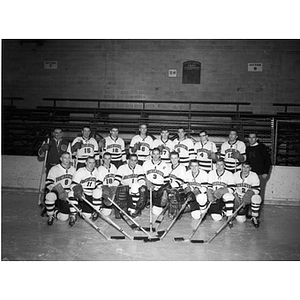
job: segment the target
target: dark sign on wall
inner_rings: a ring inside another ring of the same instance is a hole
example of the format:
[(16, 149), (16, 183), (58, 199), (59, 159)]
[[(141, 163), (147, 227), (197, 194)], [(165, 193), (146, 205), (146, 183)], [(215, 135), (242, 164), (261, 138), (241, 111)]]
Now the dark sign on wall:
[(196, 61), (187, 61), (183, 63), (183, 76), (182, 83), (185, 84), (200, 84), (201, 67), (201, 63)]

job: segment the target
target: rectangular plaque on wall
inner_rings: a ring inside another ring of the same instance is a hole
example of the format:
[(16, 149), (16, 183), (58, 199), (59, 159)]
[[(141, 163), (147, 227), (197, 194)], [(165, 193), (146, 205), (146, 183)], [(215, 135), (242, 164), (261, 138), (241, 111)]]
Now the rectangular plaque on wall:
[(183, 63), (183, 79), (182, 83), (185, 84), (200, 84), (201, 67), (201, 63), (196, 61), (187, 61)]

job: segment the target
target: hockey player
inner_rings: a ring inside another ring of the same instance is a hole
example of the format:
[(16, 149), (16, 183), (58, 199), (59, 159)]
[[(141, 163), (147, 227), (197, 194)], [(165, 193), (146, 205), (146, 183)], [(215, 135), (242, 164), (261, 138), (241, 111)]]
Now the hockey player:
[(260, 181), (258, 175), (254, 172), (251, 171), (251, 167), (250, 162), (246, 161), (242, 163), (242, 169), (234, 174), (234, 182), (236, 186), (235, 199), (234, 208), (232, 203), (231, 211), (227, 207), (228, 216), (232, 215), (233, 209), (239, 206), (242, 202), (245, 204), (245, 208), (240, 211), (235, 219), (240, 222), (246, 222), (246, 217), (251, 218), (252, 222), (255, 227), (259, 227), (259, 213), (260, 207), (262, 200), (259, 194), (260, 192)]
[(208, 137), (207, 131), (203, 130), (199, 133), (200, 138), (199, 142), (195, 143), (195, 148), (196, 158), (199, 163), (201, 169), (207, 172), (211, 171), (213, 168), (213, 161), (216, 161), (217, 157), (216, 152), (217, 154), (217, 149), (215, 143), (209, 140)]
[(144, 162), (143, 167), (144, 172), (146, 177), (147, 187), (152, 190), (153, 200), (153, 206), (152, 210), (153, 214), (157, 215), (161, 212), (162, 208), (167, 203), (162, 204), (162, 197), (165, 189), (169, 181), (170, 166), (163, 162), (161, 158), (161, 153), (159, 148), (154, 148), (151, 153), (152, 159)]
[(110, 134), (109, 136), (104, 138), (103, 152), (107, 152), (111, 154), (111, 163), (115, 165), (117, 169), (118, 168), (123, 164), (126, 162), (125, 144), (123, 139), (119, 137), (119, 133), (118, 128), (114, 127), (111, 127)]
[(142, 165), (146, 160), (150, 158), (150, 152), (152, 148), (153, 139), (148, 135), (147, 134), (147, 125), (145, 124), (141, 124), (139, 128), (139, 130), (140, 134), (133, 137), (130, 143), (129, 150), (130, 154), (137, 154), (138, 158), (138, 164), (142, 166)]
[[(128, 163), (119, 167), (115, 176), (115, 179), (113, 183), (113, 186), (117, 187), (115, 193), (115, 201), (123, 210), (128, 211), (130, 215), (134, 218), (141, 214), (147, 203), (147, 190), (145, 180), (145, 175), (143, 169), (143, 167), (138, 164), (138, 158), (136, 154), (130, 154), (128, 161)], [(120, 219), (119, 211), (115, 208), (115, 217)]]
[[(86, 157), (85, 167), (79, 168), (74, 174), (71, 186), (70, 199), (74, 205), (78, 205), (78, 202), (80, 202), (80, 207), (83, 213), (92, 218), (93, 221), (97, 221), (98, 215), (91, 206), (86, 203), (82, 198), (82, 193), (86, 200), (93, 204), (96, 209), (100, 211), (102, 192), (100, 186), (98, 171), (96, 167), (96, 162), (94, 157)], [(76, 223), (77, 215), (75, 209), (71, 207), (71, 212), (69, 224), (72, 226)], [(77, 193), (77, 189), (73, 187), (77, 185), (81, 185), (81, 191)]]
[[(103, 165), (101, 165), (98, 169), (98, 177), (99, 183), (102, 189), (105, 185), (107, 187), (111, 187), (113, 184), (115, 176), (117, 169), (115, 165), (111, 163), (112, 159), (111, 158), (111, 154), (107, 152), (106, 151), (103, 155)], [(111, 203), (106, 203), (109, 205), (105, 205), (104, 201), (102, 201), (101, 208), (101, 212), (107, 216), (110, 215), (111, 211)]]
[(178, 152), (179, 153), (180, 163), (182, 166), (188, 167), (189, 165), (190, 160), (195, 159), (194, 144), (193, 140), (189, 138), (186, 137), (186, 134), (184, 128), (183, 129), (182, 127), (178, 129), (178, 136), (179, 137), (174, 140), (174, 151)]
[(204, 170), (200, 169), (200, 167), (197, 160), (191, 160), (190, 163), (190, 168), (185, 174), (183, 188), (184, 188), (185, 198), (191, 198), (188, 205), (184, 212), (191, 212), (192, 219), (199, 219), (202, 214), (206, 212), (209, 203), (207, 198), (207, 194), (208, 174)]
[(162, 128), (161, 133), (160, 132), (161, 137), (157, 139), (154, 140), (153, 145), (153, 149), (156, 148), (157, 148), (160, 150), (161, 154), (161, 160), (166, 163), (170, 164), (170, 154), (173, 150), (174, 152), (174, 143), (173, 141), (169, 139), (169, 132), (167, 128)]
[(76, 137), (73, 141), (71, 145), (71, 149), (73, 157), (76, 158), (76, 163), (77, 161), (76, 168), (77, 170), (82, 167), (85, 167), (85, 162), (87, 157), (95, 157), (96, 165), (97, 166), (99, 166), (99, 149), (97, 141), (92, 137), (90, 137), (91, 131), (90, 127), (86, 126), (84, 126), (82, 130), (82, 136), (78, 137)]
[(235, 185), (234, 183), (233, 174), (225, 169), (225, 163), (223, 159), (218, 159), (216, 162), (216, 170), (211, 170), (208, 175), (208, 186), (207, 195), (208, 199), (212, 204), (209, 211), (213, 220), (218, 221), (222, 220), (224, 208), (228, 219), (231, 214), (234, 198), (233, 194)]
[(63, 152), (60, 157), (60, 163), (52, 167), (49, 172), (47, 177), (46, 184), (46, 188), (48, 192), (45, 197), (45, 205), (48, 218), (47, 223), (50, 227), (52, 225), (55, 218), (61, 221), (67, 221), (69, 217), (70, 211), (69, 203), (67, 201), (68, 193), (70, 192), (70, 188), (73, 176), (76, 170), (70, 163), (70, 153), (66, 152)]
[(221, 158), (223, 158), (225, 162), (225, 169), (233, 173), (237, 171), (237, 170), (241, 170), (241, 163), (246, 160), (246, 148), (245, 143), (239, 140), (238, 139), (237, 131), (235, 130), (231, 130), (229, 134), (229, 140), (225, 142), (221, 145)]
[(70, 144), (67, 140), (63, 139), (63, 132), (61, 128), (55, 128), (52, 132), (52, 137), (49, 142), (49, 143), (44, 142), (41, 147), (38, 151), (38, 156), (41, 157), (45, 157), (46, 151), (48, 151), (48, 154), (46, 164), (46, 173), (47, 175), (50, 169), (50, 168), (60, 163), (60, 158), (62, 153), (67, 152), (71, 153), (71, 149)]

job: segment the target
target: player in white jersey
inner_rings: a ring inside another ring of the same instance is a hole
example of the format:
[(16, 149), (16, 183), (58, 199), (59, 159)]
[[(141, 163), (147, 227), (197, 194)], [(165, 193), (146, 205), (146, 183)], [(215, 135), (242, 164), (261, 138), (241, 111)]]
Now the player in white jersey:
[[(138, 164), (138, 158), (136, 154), (130, 154), (128, 161), (128, 163), (119, 167), (115, 176), (115, 179), (113, 183), (113, 186), (117, 187), (116, 191), (115, 200), (118, 205), (124, 210), (129, 212), (132, 217), (136, 217), (141, 214), (147, 203), (147, 191), (144, 172), (143, 167)], [(115, 217), (120, 219), (119, 211), (115, 208)]]
[(130, 143), (129, 150), (130, 154), (137, 154), (138, 158), (138, 164), (141, 165), (148, 159), (150, 158), (150, 154), (152, 147), (153, 139), (148, 135), (147, 134), (147, 125), (145, 124), (141, 124), (139, 128), (140, 134), (133, 137)]
[(221, 158), (223, 158), (225, 162), (225, 169), (232, 172), (233, 173), (237, 171), (237, 170), (241, 170), (241, 163), (246, 160), (246, 148), (245, 143), (239, 140), (238, 139), (237, 131), (235, 130), (231, 130), (229, 134), (229, 140), (225, 142), (221, 145), (221, 153), (220, 151)]
[(222, 220), (223, 214), (223, 210), (225, 209), (226, 214), (229, 218), (230, 214), (230, 209), (231, 201), (235, 200), (233, 194), (235, 185), (234, 183), (233, 174), (225, 169), (225, 163), (223, 159), (218, 159), (216, 163), (216, 170), (213, 170), (208, 173), (208, 189), (207, 193), (208, 199), (212, 204), (209, 211), (213, 220), (218, 221)]
[(144, 172), (146, 177), (147, 186), (149, 190), (152, 190), (153, 202), (153, 206), (152, 210), (153, 214), (157, 215), (162, 211), (162, 207), (166, 205), (166, 202), (162, 203), (162, 199), (164, 191), (166, 187), (169, 182), (169, 178), (170, 166), (163, 162), (161, 158), (161, 153), (159, 148), (154, 148), (151, 153), (152, 159), (144, 162), (143, 167)]
[(252, 222), (255, 227), (259, 227), (259, 213), (260, 207), (262, 200), (260, 194), (260, 181), (258, 175), (254, 172), (251, 171), (251, 167), (250, 162), (246, 161), (242, 163), (242, 167), (241, 171), (237, 171), (234, 175), (234, 182), (236, 186), (235, 201), (234, 206), (232, 202), (232, 209), (229, 214), (233, 214), (233, 209), (240, 205), (242, 202), (245, 204), (245, 208), (240, 211), (236, 217), (237, 221), (244, 222), (246, 221), (246, 217), (251, 218)]
[(184, 128), (183, 129), (182, 127), (178, 129), (178, 136), (179, 137), (174, 140), (174, 151), (178, 152), (179, 154), (180, 160), (180, 164), (186, 167), (190, 166), (189, 165), (190, 160), (195, 159), (194, 143), (192, 139), (188, 138), (184, 135), (186, 135)]
[(82, 136), (78, 137), (76, 137), (73, 141), (71, 145), (71, 149), (73, 157), (76, 158), (77, 164), (76, 168), (77, 170), (82, 167), (85, 167), (85, 162), (87, 157), (95, 157), (97, 167), (99, 164), (99, 149), (97, 141), (92, 137), (90, 137), (91, 131), (89, 127), (88, 126), (84, 126), (82, 130)]
[(207, 195), (208, 173), (201, 169), (200, 168), (197, 160), (191, 160), (190, 163), (190, 168), (185, 174), (183, 188), (184, 188), (185, 198), (190, 200), (188, 205), (184, 212), (191, 212), (192, 218), (197, 219), (201, 218), (201, 214), (206, 212), (208, 205)]
[[(94, 157), (86, 157), (85, 167), (80, 168), (74, 173), (71, 187), (72, 191), (75, 185), (81, 185), (83, 192), (85, 198), (98, 210), (100, 210), (102, 193), (100, 188), (100, 184), (98, 171), (96, 167), (96, 162)], [(80, 196), (71, 191), (70, 194), (70, 201), (72, 201), (74, 205), (78, 205), (78, 201), (80, 201), (80, 208), (82, 209), (82, 213), (86, 214), (87, 216), (91, 216), (93, 221), (97, 221), (98, 215), (90, 205), (83, 201)], [(75, 224), (77, 215), (76, 214), (76, 210), (73, 208), (71, 211), (70, 220), (69, 224), (72, 226)]]
[(199, 163), (200, 169), (201, 169), (207, 172), (208, 172), (215, 168), (213, 168), (213, 163), (217, 158), (217, 149), (215, 143), (209, 140), (208, 137), (207, 131), (203, 130), (199, 132), (200, 140), (200, 141), (196, 143), (194, 147), (196, 155), (196, 158)]
[(111, 154), (111, 163), (115, 165), (116, 167), (117, 168), (124, 164), (126, 160), (125, 145), (124, 140), (118, 136), (119, 132), (117, 127), (112, 127), (110, 131), (110, 136), (106, 137), (105, 136), (104, 143), (103, 152), (107, 152)]
[[(98, 177), (99, 183), (103, 191), (103, 187), (111, 187), (113, 184), (115, 176), (115, 175), (117, 171), (116, 165), (112, 164), (111, 158), (111, 154), (107, 152), (106, 151), (103, 155), (103, 165), (101, 165), (98, 169)], [(101, 207), (101, 212), (105, 214), (106, 216), (110, 215), (111, 211), (111, 202), (110, 204), (109, 202), (107, 206), (102, 200)]]
[(50, 226), (52, 225), (55, 218), (62, 221), (67, 221), (69, 217), (70, 211), (69, 204), (66, 200), (68, 196), (68, 192), (70, 191), (70, 187), (75, 169), (70, 163), (70, 154), (67, 152), (63, 152), (60, 157), (60, 163), (52, 167), (49, 172), (46, 181), (46, 188), (48, 192), (45, 197), (45, 205), (48, 218), (47, 224)]
[(160, 150), (161, 154), (161, 160), (166, 163), (170, 163), (170, 154), (173, 150), (174, 152), (174, 143), (173, 141), (169, 139), (169, 132), (167, 128), (162, 128), (161, 133), (161, 137), (157, 139), (156, 138), (153, 142), (152, 149), (157, 148)]

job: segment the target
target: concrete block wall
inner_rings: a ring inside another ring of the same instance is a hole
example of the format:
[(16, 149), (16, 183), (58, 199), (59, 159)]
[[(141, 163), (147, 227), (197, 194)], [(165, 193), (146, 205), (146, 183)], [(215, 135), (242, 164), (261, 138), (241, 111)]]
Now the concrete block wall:
[[(20, 107), (34, 107), (45, 104), (41, 98), (46, 97), (93, 98), (136, 100), (166, 100), (183, 101), (188, 100), (197, 101), (240, 101), (251, 102), (251, 106), (240, 107), (244, 110), (249, 110), (255, 113), (274, 113), (278, 111), (283, 111), (283, 108), (271, 106), (275, 102), (299, 102), (300, 82), (300, 40), (46, 40), (44, 46), (39, 46), (33, 43), (25, 43), (21, 46), (18, 40), (3, 40), (3, 93), (4, 97), (15, 96), (26, 98), (24, 102), (16, 103)], [(201, 85), (187, 84), (182, 84), (182, 63), (188, 60), (195, 60), (201, 62)], [(263, 63), (263, 72), (247, 72), (248, 63)], [(58, 70), (44, 70), (43, 61), (58, 61)], [(167, 74), (169, 69), (177, 69), (178, 74), (177, 78), (169, 78)], [(78, 103), (75, 105), (92, 106), (96, 104)], [(212, 110), (220, 108), (210, 106), (206, 109)], [(224, 109), (232, 110), (233, 106)]]

